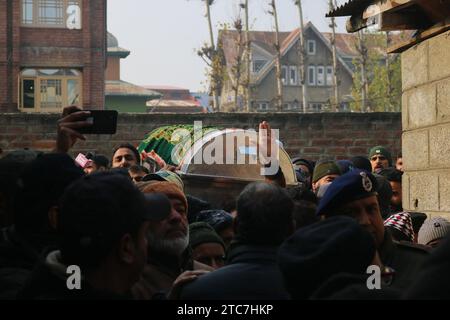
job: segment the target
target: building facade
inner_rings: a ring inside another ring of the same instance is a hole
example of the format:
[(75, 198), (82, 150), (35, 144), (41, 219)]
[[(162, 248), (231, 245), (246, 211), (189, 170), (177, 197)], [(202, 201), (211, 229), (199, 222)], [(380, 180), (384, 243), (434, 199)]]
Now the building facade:
[(161, 95), (160, 99), (157, 99), (147, 102), (147, 112), (152, 113), (202, 113), (207, 112), (207, 108), (203, 107), (200, 101), (190, 93), (189, 89), (181, 88), (173, 86), (163, 86), (144, 86), (148, 89), (154, 91), (159, 92)]
[(104, 91), (106, 56), (106, 0), (0, 0), (0, 112), (59, 112), (67, 105), (77, 105), (86, 109), (104, 109)]
[(327, 16), (351, 16), (346, 25), (349, 32), (355, 32), (376, 22), (379, 30), (417, 30), (411, 38), (389, 48), (388, 53), (401, 53), (402, 60), (402, 152), (405, 173), (402, 178), (403, 209), (410, 212), (424, 212), (431, 216), (443, 216), (450, 217), (450, 159), (448, 155), (450, 151), (450, 10), (449, 1), (435, 0), (418, 1), (406, 0), (400, 2), (392, 0), (378, 0), (369, 2), (358, 0), (352, 0), (330, 12)]
[[(318, 112), (332, 109), (330, 104), (334, 97), (333, 66), (331, 39), (331, 33), (320, 33), (310, 21), (304, 28), (305, 48), (307, 56), (306, 67), (307, 104), (305, 112)], [(251, 98), (252, 111), (275, 111), (277, 91), (276, 70), (275, 63), (276, 53), (274, 45), (275, 41), (275, 32), (250, 31), (251, 47)], [(300, 28), (291, 32), (279, 32), (281, 57), (283, 92), (283, 111), (303, 111), (303, 97), (300, 76), (299, 49), (299, 42)], [(353, 61), (358, 55), (355, 36), (346, 34), (336, 34), (338, 81), (338, 87), (340, 104), (337, 109), (341, 111), (349, 111), (349, 106), (354, 69)], [(240, 92), (238, 96), (238, 101), (234, 101), (233, 82), (235, 77), (232, 72), (239, 51), (237, 47), (237, 32), (232, 30), (221, 31), (219, 39), (219, 45), (222, 49), (226, 65), (227, 75), (222, 88), (221, 105), (223, 110), (242, 109), (245, 100)]]
[(124, 112), (147, 113), (147, 108), (146, 104), (148, 100), (160, 98), (161, 94), (144, 88), (128, 82), (121, 80), (121, 60), (129, 57), (130, 51), (119, 46), (118, 40), (115, 36), (108, 32), (107, 35), (107, 67), (105, 71), (105, 108), (109, 110), (116, 110), (119, 112)]

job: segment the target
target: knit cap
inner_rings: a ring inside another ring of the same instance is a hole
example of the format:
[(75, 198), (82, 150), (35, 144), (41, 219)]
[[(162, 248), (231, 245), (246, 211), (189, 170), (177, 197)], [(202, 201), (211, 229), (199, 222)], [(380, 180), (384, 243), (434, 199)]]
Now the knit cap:
[(385, 227), (391, 227), (401, 232), (409, 241), (413, 242), (414, 240), (414, 232), (412, 224), (411, 215), (407, 212), (402, 212), (391, 215), (384, 223)]
[(435, 217), (426, 220), (423, 224), (419, 231), (418, 236), (418, 244), (428, 245), (431, 241), (446, 237), (450, 231), (450, 222), (444, 218), (440, 217)]

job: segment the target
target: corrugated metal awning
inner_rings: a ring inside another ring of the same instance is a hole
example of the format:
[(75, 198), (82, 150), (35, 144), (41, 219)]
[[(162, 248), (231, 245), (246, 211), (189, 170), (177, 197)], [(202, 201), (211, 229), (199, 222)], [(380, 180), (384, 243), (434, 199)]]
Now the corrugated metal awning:
[(326, 14), (326, 17), (347, 16), (350, 16), (358, 12), (362, 12), (369, 5), (377, 1), (378, 0), (349, 0), (349, 1)]

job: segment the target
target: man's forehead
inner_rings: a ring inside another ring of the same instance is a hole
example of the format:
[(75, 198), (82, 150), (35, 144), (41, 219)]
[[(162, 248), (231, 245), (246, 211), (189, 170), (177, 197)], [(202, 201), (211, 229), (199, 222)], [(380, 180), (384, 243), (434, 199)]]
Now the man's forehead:
[(116, 157), (117, 156), (121, 156), (125, 155), (130, 154), (134, 156), (134, 154), (130, 149), (126, 148), (120, 148), (115, 152), (114, 156)]
[(376, 195), (376, 194), (363, 198), (350, 201), (343, 205), (344, 208), (359, 207), (357, 206), (371, 205), (375, 203), (378, 204), (378, 199)]

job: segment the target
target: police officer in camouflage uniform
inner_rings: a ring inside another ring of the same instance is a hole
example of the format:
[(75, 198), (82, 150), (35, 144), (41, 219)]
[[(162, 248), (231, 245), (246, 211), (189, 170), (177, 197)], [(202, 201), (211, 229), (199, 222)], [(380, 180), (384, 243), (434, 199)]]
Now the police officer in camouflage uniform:
[(413, 281), (423, 262), (428, 255), (429, 251), (424, 247), (410, 243), (402, 242), (397, 242), (393, 240), (388, 230), (385, 230), (377, 198), (377, 181), (373, 175), (365, 171), (357, 170), (353, 170), (336, 179), (328, 188), (317, 209), (317, 214), (323, 218), (339, 215), (345, 215), (353, 217), (373, 235), (381, 260), (384, 265), (394, 269), (395, 273), (390, 286), (400, 290), (404, 289)]

